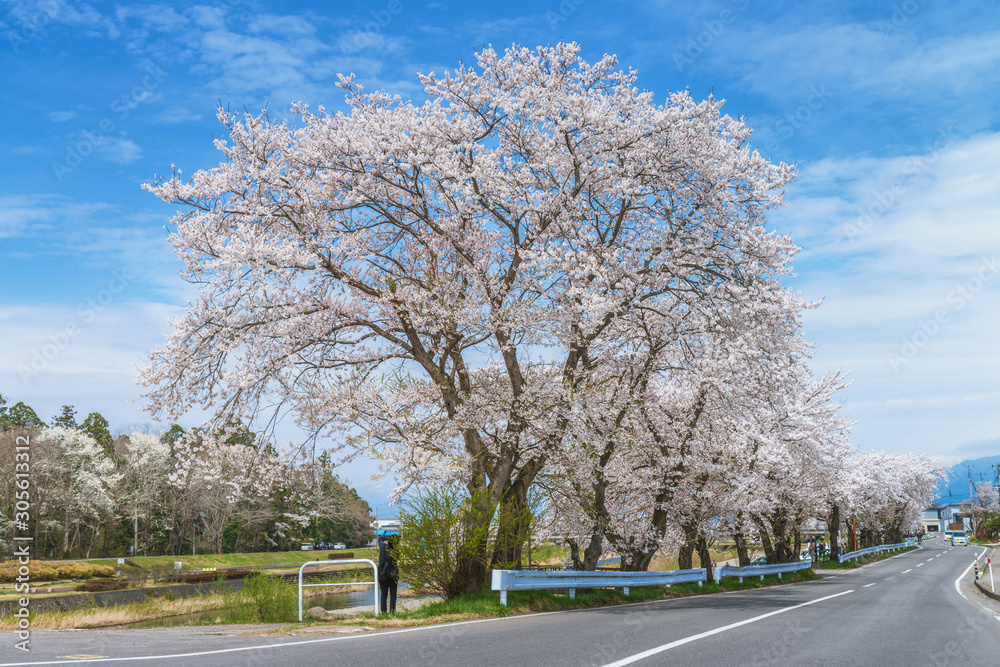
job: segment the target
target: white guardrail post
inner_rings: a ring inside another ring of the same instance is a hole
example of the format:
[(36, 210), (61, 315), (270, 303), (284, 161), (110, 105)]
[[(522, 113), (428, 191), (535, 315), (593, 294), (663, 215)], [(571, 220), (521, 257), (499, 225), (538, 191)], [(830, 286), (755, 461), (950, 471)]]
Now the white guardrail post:
[[(375, 615), (379, 616), (379, 589), (376, 563), (372, 560), (368, 559), (342, 559), (338, 560), (330, 560), (310, 561), (305, 563), (299, 568), (298, 575), (298, 620), (303, 621), (303, 593), (302, 589), (305, 587), (367, 585), (374, 585), (374, 603)], [(308, 584), (303, 584), (303, 572), (306, 567), (311, 565), (332, 564), (342, 564), (344, 563), (367, 563), (371, 565), (373, 569), (374, 582), (366, 582), (330, 583)]]

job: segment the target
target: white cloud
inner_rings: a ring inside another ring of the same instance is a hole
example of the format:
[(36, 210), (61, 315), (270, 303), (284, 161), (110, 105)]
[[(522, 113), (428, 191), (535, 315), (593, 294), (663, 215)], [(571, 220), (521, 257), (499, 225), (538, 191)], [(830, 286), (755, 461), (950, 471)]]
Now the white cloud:
[(139, 398), (141, 389), (134, 384), (137, 365), (143, 363), (148, 350), (162, 342), (162, 336), (167, 330), (166, 319), (180, 314), (180, 307), (128, 300), (130, 287), (111, 292), (119, 287), (109, 273), (109, 282), (77, 304), (4, 306), (0, 310), (0, 324), (3, 328), (5, 344), (0, 349), (0, 386), (5, 387), (4, 396), (30, 403), (44, 420), (63, 404), (74, 404), (82, 414), (98, 410), (115, 425), (149, 420), (132, 402)]
[(1000, 355), (995, 332), (1000, 330), (1000, 206), (1000, 132), (960, 139), (954, 137), (919, 154), (879, 159), (865, 156), (824, 160), (804, 166), (801, 179), (787, 190), (790, 205), (771, 216), (778, 229), (792, 232), (796, 242), (807, 248), (796, 261), (800, 275), (795, 284), (810, 299), (825, 297), (824, 305), (804, 317), (809, 340), (820, 344), (814, 366), (840, 368), (851, 371), (856, 383), (848, 390), (848, 415), (860, 419), (853, 440), (866, 448), (912, 449), (949, 455), (962, 442), (986, 440), (1000, 436), (1000, 425), (995, 421), (996, 379), (1000, 374)]
[(142, 154), (141, 148), (131, 140), (123, 137), (119, 137), (109, 136), (104, 138), (97, 146), (97, 150), (107, 159), (113, 162), (124, 164), (129, 164), (141, 158)]
[(8, 195), (0, 194), (0, 238), (42, 233), (55, 227), (67, 220), (79, 220), (106, 213), (112, 207), (98, 202), (77, 202), (55, 195)]

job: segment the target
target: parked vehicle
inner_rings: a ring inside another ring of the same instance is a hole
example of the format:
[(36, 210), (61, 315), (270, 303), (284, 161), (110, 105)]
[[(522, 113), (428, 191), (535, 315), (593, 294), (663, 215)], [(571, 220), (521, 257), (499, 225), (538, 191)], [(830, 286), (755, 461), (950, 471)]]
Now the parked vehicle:
[(311, 542), (304, 542), (301, 546), (301, 550), (314, 550), (314, 544)]
[(339, 543), (334, 544), (333, 547), (334, 550), (345, 550), (346, 548), (346, 544), (337, 542)]
[(767, 560), (766, 557), (761, 556), (763, 557), (758, 557), (758, 558), (751, 561), (750, 565), (763, 565), (767, 564)]

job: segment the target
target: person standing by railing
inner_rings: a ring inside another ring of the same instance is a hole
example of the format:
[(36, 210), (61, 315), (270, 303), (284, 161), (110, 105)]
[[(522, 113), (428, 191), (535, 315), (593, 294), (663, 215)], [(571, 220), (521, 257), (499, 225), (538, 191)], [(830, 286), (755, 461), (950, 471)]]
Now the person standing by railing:
[(378, 576), (380, 595), (380, 609), (385, 614), (387, 610), (387, 596), (389, 599), (388, 610), (394, 613), (396, 605), (399, 574), (397, 565), (393, 555), (396, 539), (395, 535), (389, 536), (379, 535), (378, 540), (379, 551)]

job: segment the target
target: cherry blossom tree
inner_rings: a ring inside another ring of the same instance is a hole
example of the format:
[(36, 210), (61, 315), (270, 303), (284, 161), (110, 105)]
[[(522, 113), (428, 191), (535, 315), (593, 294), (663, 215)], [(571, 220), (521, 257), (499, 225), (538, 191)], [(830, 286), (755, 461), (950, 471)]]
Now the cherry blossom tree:
[(461, 478), (473, 497), (483, 498), (483, 521), (499, 506), (500, 533), (514, 536), (494, 554), (494, 563), (519, 561), (524, 500), (537, 475), (567, 446), (573, 399), (614, 360), (620, 340), (634, 337), (640, 312), (659, 330), (659, 339), (681, 345), (688, 314), (713, 309), (715, 299), (741, 300), (742, 276), (782, 275), (794, 247), (762, 226), (767, 209), (777, 204), (793, 170), (769, 162), (749, 146), (750, 128), (722, 113), (719, 100), (694, 101), (686, 92), (672, 93), (662, 105), (636, 86), (636, 73), (619, 71), (613, 55), (588, 64), (573, 43), (477, 53), (477, 66), (420, 77), (428, 99), (419, 105), (382, 92), (367, 93), (353, 77), (342, 78), (348, 113), (295, 107), (301, 125), (219, 111), (231, 139), (215, 142), (225, 159), (219, 166), (183, 180), (181, 172), (146, 188), (164, 200), (184, 206), (171, 241), (201, 292), (141, 374), (152, 412), (176, 416), (195, 406), (213, 409), (221, 420), (257, 416), (276, 403), (295, 411), (303, 426), (374, 453), (407, 486), (422, 477)]
[(87, 541), (82, 550), (85, 558), (89, 558), (101, 524), (115, 516), (117, 509), (113, 492), (123, 476), (116, 469), (115, 463), (92, 437), (77, 430), (56, 427), (42, 430), (38, 437), (39, 448), (49, 449), (48, 455), (32, 468), (33, 480), (44, 487), (44, 506), (40, 507), (49, 522), (56, 524), (62, 535), (61, 553), (68, 555), (71, 545)]
[(122, 475), (120, 492), (116, 494), (119, 501), (125, 501), (130, 510), (133, 526), (133, 553), (139, 556), (140, 546), (140, 519), (143, 526), (142, 550), (147, 556), (151, 525), (159, 509), (172, 465), (170, 445), (158, 436), (141, 432), (133, 432), (130, 436), (118, 438), (115, 444), (116, 454), (121, 463), (119, 470)]

